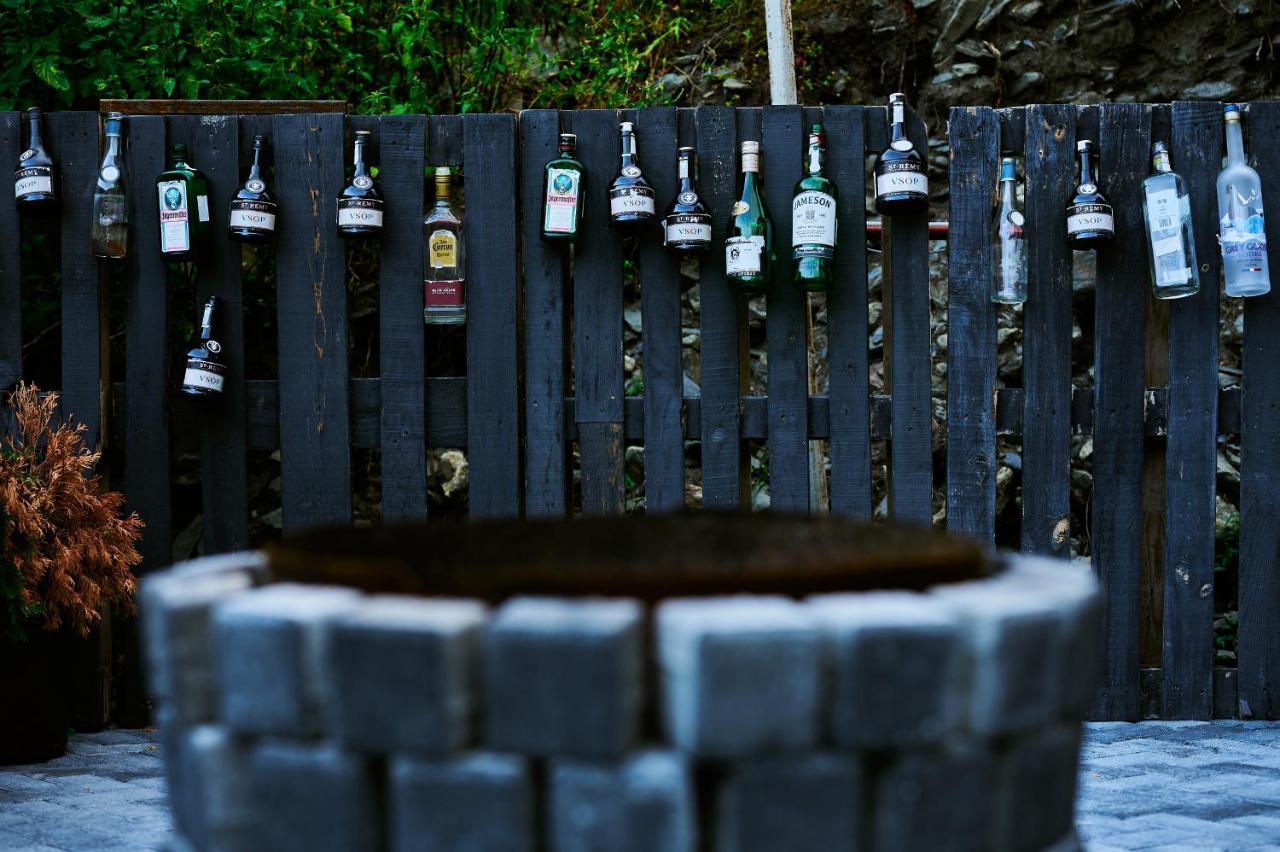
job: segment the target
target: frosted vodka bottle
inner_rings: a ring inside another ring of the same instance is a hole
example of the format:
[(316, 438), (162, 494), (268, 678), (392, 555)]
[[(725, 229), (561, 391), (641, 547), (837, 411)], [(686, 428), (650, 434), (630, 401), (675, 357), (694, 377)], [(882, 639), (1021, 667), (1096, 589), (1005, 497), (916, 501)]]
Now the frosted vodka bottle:
[(1222, 253), (1225, 288), (1228, 296), (1241, 297), (1267, 294), (1270, 288), (1261, 186), (1258, 173), (1246, 163), (1238, 104), (1226, 104), (1224, 109), (1227, 161), (1217, 180), (1217, 188), (1220, 222), (1219, 239)]

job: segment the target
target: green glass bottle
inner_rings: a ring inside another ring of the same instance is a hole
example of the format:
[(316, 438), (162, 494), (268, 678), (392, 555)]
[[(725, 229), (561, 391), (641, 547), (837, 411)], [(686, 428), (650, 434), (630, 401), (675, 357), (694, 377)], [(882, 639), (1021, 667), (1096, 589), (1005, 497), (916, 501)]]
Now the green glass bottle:
[(545, 165), (545, 193), (542, 238), (549, 241), (571, 243), (577, 238), (584, 206), (586, 173), (584, 165), (576, 158), (576, 135), (569, 133), (559, 134), (558, 155)]
[(731, 288), (745, 294), (762, 293), (767, 289), (771, 265), (774, 257), (772, 224), (768, 217), (760, 187), (759, 141), (745, 141), (740, 144), (743, 176), (741, 193), (738, 201), (733, 205), (726, 233), (726, 276)]
[(806, 174), (797, 183), (794, 192), (792, 214), (792, 234), (793, 258), (796, 262), (795, 281), (809, 291), (824, 292), (831, 282), (837, 230), (838, 190), (834, 183), (822, 174), (825, 151), (825, 136), (822, 124), (813, 124), (809, 135)]
[(208, 181), (202, 173), (186, 161), (186, 145), (178, 143), (171, 147), (170, 168), (156, 178), (158, 194), (161, 252), (166, 260), (175, 261), (195, 260), (200, 245), (206, 242), (210, 223)]

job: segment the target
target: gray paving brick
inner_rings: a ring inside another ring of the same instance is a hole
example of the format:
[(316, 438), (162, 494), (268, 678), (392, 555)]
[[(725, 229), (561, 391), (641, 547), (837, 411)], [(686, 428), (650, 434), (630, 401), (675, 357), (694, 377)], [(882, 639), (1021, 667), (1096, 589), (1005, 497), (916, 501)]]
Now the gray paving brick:
[(823, 852), (856, 848), (860, 832), (863, 779), (857, 759), (849, 755), (817, 753), (801, 757), (760, 758), (733, 764), (719, 791), (716, 824), (715, 849), (719, 852), (771, 852), (784, 849), (790, 852)]
[(808, 750), (816, 743), (820, 668), (822, 645), (816, 619), (808, 608), (782, 597), (742, 597), (683, 599), (664, 602), (656, 610), (657, 645), (663, 688), (661, 700), (667, 738), (683, 751), (705, 757), (744, 757), (767, 753)]
[(489, 753), (471, 753), (457, 759), (439, 762), (409, 757), (396, 757), (391, 764), (389, 800), (389, 842), (394, 852), (530, 852), (534, 847), (533, 787), (526, 761), (518, 756)]
[(883, 592), (867, 594), (836, 594), (811, 597), (806, 602), (822, 627), (829, 703), (825, 728), (832, 742), (839, 747), (876, 749), (917, 746), (940, 740), (960, 728), (965, 698), (965, 667), (960, 622), (950, 607), (936, 598), (920, 594)]
[(698, 845), (697, 821), (690, 769), (686, 759), (675, 752), (640, 752), (617, 763), (592, 763), (570, 760), (551, 760), (548, 764), (547, 808), (549, 852), (692, 852)]
[(1021, 735), (996, 757), (995, 765), (994, 800), (991, 845), (994, 850), (1020, 850), (1041, 849), (1072, 829), (1077, 776), (1080, 727), (1077, 723), (1063, 723), (1051, 727)]
[(872, 819), (872, 849), (876, 852), (927, 852), (942, 849), (966, 852), (986, 849), (992, 798), (993, 767), (991, 758), (984, 746), (957, 742), (942, 748), (902, 752), (894, 756), (876, 778)]
[(194, 816), (184, 833), (200, 850), (236, 850), (246, 848), (250, 840), (252, 819), (246, 746), (234, 739), (222, 726), (205, 725), (187, 731), (184, 744), (186, 762), (183, 779), (186, 789), (185, 794), (193, 804)]
[(484, 691), (486, 743), (495, 750), (545, 756), (562, 755), (614, 759), (624, 753), (637, 738), (643, 697), (643, 611), (635, 600), (526, 598), (509, 600), (493, 615), (484, 638)]

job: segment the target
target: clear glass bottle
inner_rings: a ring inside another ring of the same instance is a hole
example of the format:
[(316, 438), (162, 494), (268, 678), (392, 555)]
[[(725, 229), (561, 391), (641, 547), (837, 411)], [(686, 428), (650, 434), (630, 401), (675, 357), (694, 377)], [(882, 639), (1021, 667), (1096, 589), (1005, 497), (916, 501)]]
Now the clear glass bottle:
[(638, 234), (657, 221), (655, 196), (652, 188), (643, 175), (639, 165), (633, 124), (629, 122), (622, 122), (619, 127), (621, 139), (621, 160), (618, 173), (611, 184), (609, 192), (611, 225), (627, 234)]
[(1075, 196), (1067, 209), (1067, 223), (1068, 241), (1074, 250), (1094, 249), (1114, 238), (1114, 222), (1113, 209), (1099, 188), (1097, 174), (1093, 161), (1094, 143), (1090, 140), (1080, 140), (1077, 144), (1080, 177)]
[(795, 186), (792, 205), (792, 256), (795, 263), (794, 281), (810, 291), (823, 292), (828, 288), (831, 279), (837, 232), (838, 191), (836, 185), (824, 175), (825, 141), (824, 127), (815, 123), (810, 129), (805, 173)]
[(56, 165), (44, 147), (42, 136), (42, 111), (37, 106), (27, 109), (28, 131), (28, 146), (20, 155), (14, 174), (15, 199), (20, 213), (35, 215), (49, 215), (56, 211), (58, 206), (58, 178)]
[(711, 246), (711, 218), (697, 191), (695, 179), (696, 165), (695, 148), (682, 146), (678, 151), (678, 184), (677, 193), (664, 218), (664, 245), (677, 252), (703, 252)]
[(1024, 214), (1018, 209), (1017, 194), (1016, 160), (1012, 157), (1002, 157), (999, 190), (999, 200), (993, 224), (993, 255), (992, 302), (1017, 305), (1026, 301), (1028, 292), (1028, 280), (1025, 223)]
[(121, 259), (126, 258), (128, 245), (128, 211), (126, 185), (124, 170), (125, 160), (122, 149), (124, 116), (118, 112), (111, 112), (106, 116), (104, 130), (106, 146), (93, 190), (91, 229), (91, 253), (98, 258)]
[(220, 299), (212, 295), (205, 304), (197, 340), (193, 340), (190, 348), (186, 354), (185, 368), (180, 389), (183, 394), (196, 397), (220, 396), (224, 390), (226, 375), (226, 366), (221, 356), (221, 346), (214, 336), (216, 313)]
[(762, 293), (767, 289), (774, 253), (772, 224), (768, 217), (760, 187), (760, 163), (759, 142), (750, 140), (741, 142), (742, 187), (739, 199), (732, 207), (726, 233), (726, 277), (731, 288), (743, 294)]
[(384, 205), (366, 162), (366, 148), (372, 137), (372, 131), (357, 131), (355, 135), (352, 178), (342, 191), (337, 201), (337, 230), (342, 237), (357, 238), (378, 235), (382, 232)]
[(1224, 111), (1227, 154), (1226, 163), (1217, 180), (1217, 189), (1220, 224), (1219, 242), (1221, 246), (1226, 295), (1236, 297), (1263, 295), (1270, 291), (1270, 286), (1261, 184), (1258, 174), (1246, 161), (1241, 123), (1241, 113), (1238, 104), (1225, 104)]
[(175, 261), (194, 260), (207, 238), (210, 220), (207, 178), (197, 169), (186, 161), (186, 146), (180, 142), (171, 146), (170, 168), (157, 177), (161, 251), (166, 260)]
[(453, 209), (451, 202), (451, 168), (440, 167), (435, 170), (435, 206), (424, 219), (424, 233), (427, 249), (424, 289), (424, 319), (427, 324), (455, 325), (464, 323), (466, 318), (465, 295), (465, 268), (463, 222)]
[(907, 133), (905, 116), (906, 96), (900, 92), (890, 95), (891, 141), (889, 147), (877, 156), (873, 169), (875, 192), (875, 209), (883, 215), (926, 211), (928, 207), (927, 165), (922, 155), (916, 150)]
[(1196, 260), (1189, 192), (1184, 180), (1172, 171), (1169, 153), (1163, 142), (1156, 141), (1152, 150), (1153, 174), (1145, 179), (1143, 186), (1143, 209), (1149, 249), (1149, 266), (1154, 296), (1161, 299), (1175, 299), (1196, 294), (1200, 288), (1198, 264)]
[(586, 179), (585, 167), (576, 157), (576, 134), (562, 132), (559, 136), (557, 156), (545, 165), (545, 194), (542, 236), (547, 241), (572, 243), (576, 239), (584, 208)]
[(274, 237), (278, 207), (265, 181), (263, 155), (267, 138), (263, 135), (255, 135), (253, 142), (253, 157), (248, 177), (228, 206), (228, 235), (233, 239), (244, 242), (268, 242)]

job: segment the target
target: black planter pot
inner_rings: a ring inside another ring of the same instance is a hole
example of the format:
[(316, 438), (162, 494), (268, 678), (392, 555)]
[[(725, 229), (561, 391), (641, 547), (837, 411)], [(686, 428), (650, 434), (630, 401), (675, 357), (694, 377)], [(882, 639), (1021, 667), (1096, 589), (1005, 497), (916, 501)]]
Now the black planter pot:
[(0, 634), (0, 716), (0, 765), (22, 764), (43, 762), (64, 754), (67, 746), (69, 711), (66, 694), (68, 643), (63, 635), (32, 628), (26, 641), (16, 641)]

